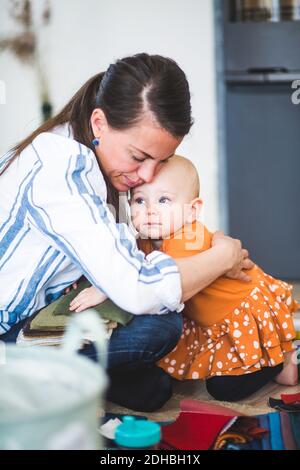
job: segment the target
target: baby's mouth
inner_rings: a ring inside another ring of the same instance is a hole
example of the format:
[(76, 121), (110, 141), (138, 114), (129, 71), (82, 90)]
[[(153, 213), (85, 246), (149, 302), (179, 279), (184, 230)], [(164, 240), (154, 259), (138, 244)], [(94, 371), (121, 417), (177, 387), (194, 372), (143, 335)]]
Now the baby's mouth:
[(160, 223), (152, 222), (148, 222), (144, 224), (146, 227), (160, 227), (163, 225)]

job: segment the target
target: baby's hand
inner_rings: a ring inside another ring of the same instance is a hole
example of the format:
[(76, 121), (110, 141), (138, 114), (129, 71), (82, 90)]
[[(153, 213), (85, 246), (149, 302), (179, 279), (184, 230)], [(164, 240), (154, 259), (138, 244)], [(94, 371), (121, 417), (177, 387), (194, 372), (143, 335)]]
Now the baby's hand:
[(72, 286), (67, 287), (64, 292), (64, 294), (67, 294), (71, 291), (72, 287), (75, 291), (76, 290), (78, 286), (76, 282), (72, 284)]
[(81, 291), (72, 301), (69, 306), (69, 310), (77, 312), (80, 312), (89, 308), (97, 305), (105, 301), (108, 298), (102, 292), (93, 286)]

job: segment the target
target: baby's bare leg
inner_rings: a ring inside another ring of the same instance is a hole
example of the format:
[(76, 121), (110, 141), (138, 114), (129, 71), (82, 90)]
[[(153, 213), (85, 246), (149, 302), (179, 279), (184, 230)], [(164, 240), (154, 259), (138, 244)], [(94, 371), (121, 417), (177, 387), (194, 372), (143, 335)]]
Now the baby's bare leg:
[(280, 384), (285, 385), (290, 385), (292, 386), (297, 385), (298, 381), (297, 355), (297, 354), (296, 350), (292, 351), (285, 354), (284, 366), (281, 372), (275, 377), (275, 381)]

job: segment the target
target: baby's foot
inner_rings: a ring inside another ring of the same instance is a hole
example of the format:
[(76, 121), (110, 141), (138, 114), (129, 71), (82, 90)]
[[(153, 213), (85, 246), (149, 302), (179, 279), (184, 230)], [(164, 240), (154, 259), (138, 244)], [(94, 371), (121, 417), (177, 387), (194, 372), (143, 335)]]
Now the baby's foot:
[(278, 383), (284, 385), (288, 385), (293, 386), (297, 385), (298, 381), (298, 377), (297, 356), (297, 352), (295, 351), (291, 351), (285, 355), (285, 358), (283, 370), (276, 376), (274, 380)]

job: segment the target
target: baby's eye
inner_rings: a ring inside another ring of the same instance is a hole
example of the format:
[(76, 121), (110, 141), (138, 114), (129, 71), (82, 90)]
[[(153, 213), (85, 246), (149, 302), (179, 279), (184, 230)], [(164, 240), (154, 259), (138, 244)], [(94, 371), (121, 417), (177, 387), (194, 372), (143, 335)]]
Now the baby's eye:
[(141, 205), (145, 203), (143, 202), (145, 202), (143, 198), (139, 197), (135, 199), (134, 198), (134, 203)]
[(167, 197), (162, 197), (159, 199), (159, 203), (161, 204), (165, 204), (170, 202), (170, 199)]

